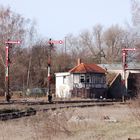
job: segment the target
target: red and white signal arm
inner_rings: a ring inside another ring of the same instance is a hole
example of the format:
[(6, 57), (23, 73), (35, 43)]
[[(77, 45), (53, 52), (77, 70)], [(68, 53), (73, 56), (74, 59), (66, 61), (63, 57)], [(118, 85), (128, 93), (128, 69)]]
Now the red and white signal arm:
[(123, 48), (122, 51), (136, 51), (136, 48)]
[(49, 40), (48, 43), (51, 44), (64, 44), (64, 41), (62, 40)]
[(10, 41), (5, 41), (6, 44), (9, 44), (7, 43), (12, 44), (21, 44), (21, 41), (17, 40), (18, 41), (12, 41), (8, 40)]

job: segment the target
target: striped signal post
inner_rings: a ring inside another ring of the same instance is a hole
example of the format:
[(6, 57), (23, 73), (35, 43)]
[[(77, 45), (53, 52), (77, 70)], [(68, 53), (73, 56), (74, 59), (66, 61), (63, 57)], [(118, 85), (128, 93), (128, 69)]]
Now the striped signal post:
[(52, 101), (52, 97), (51, 84), (51, 51), (54, 45), (54, 44), (50, 38), (49, 43), (49, 49), (48, 62), (48, 78), (47, 76), (48, 80), (47, 84), (48, 90), (48, 100), (50, 104)]
[(136, 49), (134, 48), (123, 48), (122, 51), (122, 56), (123, 70), (123, 74), (122, 83), (126, 90), (124, 90), (126, 91), (122, 93), (122, 99), (123, 103), (125, 99), (125, 97), (124, 97), (127, 92), (127, 83), (126, 70), (128, 66), (127, 61), (128, 50), (129, 51), (136, 51)]
[(5, 94), (6, 92), (5, 97), (7, 102), (9, 102), (11, 97), (9, 91), (9, 45), (7, 45), (6, 48), (5, 52), (6, 50), (6, 60), (5, 64), (6, 62), (5, 75), (5, 87), (6, 89)]
[(6, 55), (6, 60), (5, 64), (6, 62), (5, 73), (5, 93), (6, 91), (5, 97), (7, 102), (10, 102), (11, 97), (10, 92), (10, 81), (9, 77), (10, 69), (10, 48), (12, 48), (12, 46), (10, 45), (15, 44), (19, 44), (22, 42), (18, 41), (13, 41), (7, 40), (9, 41), (5, 41), (6, 47), (6, 51), (5, 49)]

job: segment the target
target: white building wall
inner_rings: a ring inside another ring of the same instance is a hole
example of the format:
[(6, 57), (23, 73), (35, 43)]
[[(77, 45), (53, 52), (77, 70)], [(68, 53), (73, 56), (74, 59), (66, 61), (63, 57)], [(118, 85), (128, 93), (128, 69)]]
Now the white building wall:
[[(85, 83), (80, 83), (80, 76), (83, 75), (83, 76), (86, 74), (72, 74), (68, 72), (63, 72), (65, 73), (58, 73), (54, 74), (56, 75), (56, 97), (63, 98), (71, 98), (71, 89), (72, 91), (74, 87), (79, 88), (85, 87)], [(106, 83), (100, 83), (102, 84), (96, 83), (95, 83), (91, 80), (93, 80), (93, 76), (96, 77), (98, 77), (98, 75), (94, 74), (96, 75), (92, 74), (94, 75), (89, 75), (90, 77), (89, 87), (92, 86), (94, 88), (105, 88), (107, 87)], [(86, 88), (88, 88), (88, 83), (86, 83)]]
[(56, 75), (56, 97), (63, 98), (70, 98), (71, 96), (71, 92), (70, 92), (72, 88), (72, 83), (71, 85), (72, 82), (70, 73), (66, 72), (64, 73), (58, 73), (54, 74)]
[(80, 77), (81, 75), (85, 76), (85, 74), (73, 74), (73, 87), (80, 88), (84, 87), (84, 84), (80, 83)]

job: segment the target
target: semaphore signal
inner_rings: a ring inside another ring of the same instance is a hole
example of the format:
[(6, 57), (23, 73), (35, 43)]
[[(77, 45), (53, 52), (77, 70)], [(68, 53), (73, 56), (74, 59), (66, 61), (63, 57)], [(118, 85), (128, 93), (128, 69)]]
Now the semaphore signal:
[(127, 93), (127, 89), (126, 80), (127, 82), (126, 75), (126, 70), (128, 66), (126, 59), (127, 60), (128, 51), (136, 51), (136, 48), (123, 48), (122, 51), (122, 57), (123, 71), (123, 75), (122, 82), (125, 87), (126, 87), (126, 92), (125, 90), (126, 93), (123, 93), (122, 96), (122, 100), (124, 103), (125, 98), (124, 100), (124, 95)]
[(6, 62), (5, 73), (5, 89), (6, 89), (5, 93), (5, 97), (7, 102), (10, 102), (11, 97), (10, 92), (10, 81), (9, 77), (10, 65), (10, 54), (9, 56), (10, 53), (9, 48), (11, 48), (11, 44), (19, 44), (22, 42), (20, 41), (15, 41), (7, 40), (9, 41), (5, 41), (6, 46), (5, 50), (6, 56), (5, 64)]
[(21, 44), (21, 41), (17, 40), (18, 41), (13, 41), (7, 40), (9, 41), (5, 41), (5, 44)]

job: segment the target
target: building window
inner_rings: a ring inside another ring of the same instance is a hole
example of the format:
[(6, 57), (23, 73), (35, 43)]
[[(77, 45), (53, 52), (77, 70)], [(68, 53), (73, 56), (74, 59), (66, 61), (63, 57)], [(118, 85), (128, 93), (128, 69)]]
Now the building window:
[(101, 82), (102, 84), (106, 83), (106, 79), (104, 75), (102, 78), (101, 76)]
[(95, 76), (93, 76), (92, 79), (92, 83), (95, 83)]
[(86, 83), (90, 83), (90, 76), (86, 76)]
[(104, 75), (103, 79), (103, 83), (106, 83), (106, 77)]
[(101, 83), (101, 78), (97, 76), (95, 78), (95, 83), (97, 84)]
[(99, 83), (98, 82), (98, 77), (95, 76), (95, 84)]
[(63, 76), (63, 84), (66, 84), (66, 76)]
[(80, 83), (84, 83), (85, 81), (85, 77), (86, 76), (82, 75), (80, 77)]
[(92, 83), (95, 84), (102, 84), (106, 83), (106, 77), (101, 75), (96, 75), (92, 76)]

